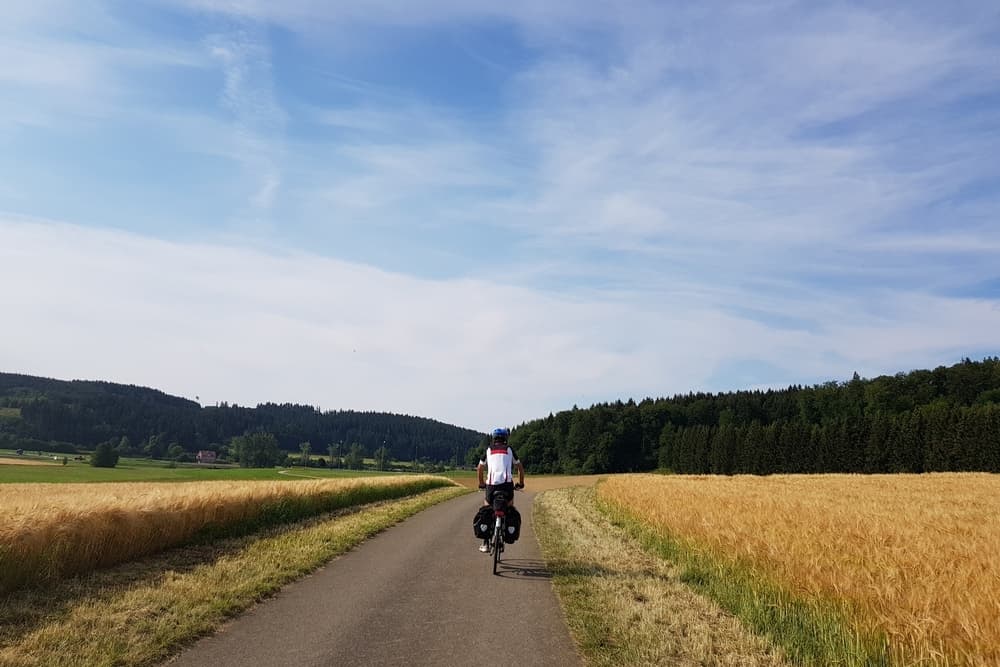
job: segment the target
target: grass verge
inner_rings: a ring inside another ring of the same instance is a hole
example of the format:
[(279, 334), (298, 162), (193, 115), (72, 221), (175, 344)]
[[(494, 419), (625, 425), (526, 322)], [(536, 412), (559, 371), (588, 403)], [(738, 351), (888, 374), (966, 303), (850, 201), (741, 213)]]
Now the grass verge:
[(532, 521), (571, 632), (585, 660), (592, 665), (676, 665), (775, 666), (787, 664), (779, 651), (745, 629), (737, 620), (694, 592), (681, 580), (682, 570), (673, 563), (649, 552), (623, 529), (614, 525), (597, 509), (594, 488), (568, 488), (545, 492), (535, 497)]
[(272, 527), (256, 534), (177, 549), (136, 562), (57, 583), (47, 589), (18, 591), (0, 600), (0, 665), (15, 667), (37, 666), (154, 665), (197, 637), (208, 634), (226, 620), (378, 532), (430, 506), (468, 492), (460, 487), (448, 486), (403, 499), (345, 510), (285, 526)]
[(638, 542), (644, 549), (677, 567), (680, 580), (698, 593), (705, 596), (736, 617), (754, 632), (781, 647), (794, 664), (826, 666), (875, 667), (892, 664), (888, 642), (885, 636), (875, 632), (865, 632), (852, 626), (845, 610), (837, 600), (806, 601), (796, 597), (780, 586), (736, 561), (720, 557), (689, 542), (655, 530), (620, 507), (599, 499), (595, 505), (608, 520)]

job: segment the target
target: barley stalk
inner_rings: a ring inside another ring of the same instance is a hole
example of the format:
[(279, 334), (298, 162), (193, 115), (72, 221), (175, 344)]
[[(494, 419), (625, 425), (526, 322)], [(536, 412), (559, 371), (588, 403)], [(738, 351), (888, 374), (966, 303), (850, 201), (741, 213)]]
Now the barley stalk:
[(729, 477), (640, 475), (613, 477), (600, 487), (600, 497), (658, 530), (749, 568), (805, 599), (831, 600), (843, 607), (858, 628), (873, 629), (888, 635), (896, 660), (902, 663), (1000, 665), (1000, 476), (981, 474), (935, 474), (883, 476), (832, 475), (816, 476)]
[(334, 509), (417, 493), (434, 488), (453, 484), (449, 480), (429, 475), (284, 482), (233, 481), (178, 483), (60, 484), (13, 484), (0, 486), (0, 593), (27, 585), (38, 585), (66, 576), (131, 560), (195, 540), (243, 533), (265, 526), (291, 521)]

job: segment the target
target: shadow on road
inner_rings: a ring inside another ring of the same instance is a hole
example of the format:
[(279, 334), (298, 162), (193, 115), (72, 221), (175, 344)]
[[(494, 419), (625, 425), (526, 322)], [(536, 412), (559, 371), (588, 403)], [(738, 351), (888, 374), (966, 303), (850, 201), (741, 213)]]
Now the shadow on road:
[(513, 579), (532, 580), (539, 580), (543, 581), (552, 579), (552, 573), (546, 566), (544, 561), (535, 559), (510, 559), (501, 561), (496, 576)]

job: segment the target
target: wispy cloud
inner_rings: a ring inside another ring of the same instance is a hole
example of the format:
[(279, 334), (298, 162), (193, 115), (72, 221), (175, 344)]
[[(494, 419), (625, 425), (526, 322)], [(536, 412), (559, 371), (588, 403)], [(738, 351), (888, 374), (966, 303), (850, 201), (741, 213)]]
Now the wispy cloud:
[[(68, 226), (4, 222), (6, 239), (36, 254), (49, 242), (66, 273), (115, 304), (97, 318), (62, 297), (57, 284), (39, 284), (37, 298), (59, 306), (31, 313), (16, 340), (29, 351), (17, 368), (117, 378), (160, 384), (130, 373), (149, 363), (114, 333), (127, 322), (114, 308), (141, 313), (165, 356), (146, 376), (171, 378), (167, 388), (186, 393), (183, 377), (195, 377), (221, 400), (291, 400), (423, 412), (478, 425), (499, 404), (512, 420), (590, 400), (722, 386), (757, 373), (761, 381), (805, 381), (934, 365), (995, 345), (1000, 205), (1000, 133), (998, 16), (991, 2), (846, 4), (795, 2), (601, 5), (437, 0), (414, 10), (396, 3), (228, 0), (147, 3), (129, 14), (112, 4), (19, 6), (0, 30), (0, 83), (13, 93), (0, 101), (0, 167), (12, 177), (0, 189), (0, 209), (131, 230), (170, 242)], [(31, 345), (26, 329), (56, 331), (68, 323), (96, 348), (128, 352), (89, 355), (93, 368), (70, 356), (47, 358)], [(137, 280), (124, 287), (87, 262), (118, 265), (117, 255), (143, 258), (120, 268)], [(501, 389), (479, 392), (485, 365), (514, 371)], [(432, 389), (417, 396), (396, 387), (399, 377), (434, 378)], [(242, 362), (260, 377), (236, 397), (230, 381)], [(293, 382), (310, 363), (337, 385)], [(219, 331), (259, 331), (227, 348)], [(204, 359), (211, 372), (175, 363), (183, 354)], [(137, 165), (124, 176), (116, 160)], [(63, 246), (48, 235), (76, 239)]]
[[(837, 324), (822, 332), (779, 330), (739, 317), (685, 304), (682, 318), (663, 307), (610, 299), (567, 301), (536, 291), (479, 280), (431, 281), (306, 254), (283, 256), (232, 246), (167, 243), (130, 235), (6, 218), (0, 222), (0, 280), (10, 284), (42, 261), (61, 270), (35, 275), (32, 291), (8, 290), (4, 307), (19, 314), (5, 325), (0, 368), (63, 377), (103, 378), (146, 385), (152, 376), (167, 391), (212, 401), (295, 400), (330, 407), (405, 411), (485, 429), (495, 421), (514, 423), (577, 403), (708, 387), (714, 369), (734, 358), (754, 358), (784, 369), (793, 358), (798, 376), (837, 377), (845, 363), (863, 372), (989, 343), (1000, 324), (1000, 310), (981, 300), (912, 297), (902, 303), (888, 295), (880, 314), (849, 313), (849, 304), (827, 304)], [(835, 364), (813, 352), (824, 349), (838, 358)], [(41, 348), (46, 354), (24, 354)]]
[(265, 211), (271, 208), (282, 181), (280, 164), (284, 160), (283, 137), (287, 117), (275, 95), (269, 48), (261, 27), (248, 25), (227, 33), (212, 35), (207, 41), (209, 54), (221, 64), (225, 82), (221, 95), (221, 102), (233, 118), (233, 131), (239, 151), (238, 158), (258, 185), (249, 200), (254, 210)]
[(4, 8), (4, 20), (0, 24), (0, 80), (5, 92), (0, 107), (0, 118), (21, 124), (63, 128), (82, 119), (91, 122), (96, 119), (120, 116), (126, 107), (135, 113), (146, 87), (137, 84), (152, 71), (173, 68), (198, 68), (206, 66), (206, 59), (183, 43), (175, 43), (158, 35), (140, 32), (116, 18), (106, 3), (95, 0), (41, 0), (37, 2), (20, 3)]

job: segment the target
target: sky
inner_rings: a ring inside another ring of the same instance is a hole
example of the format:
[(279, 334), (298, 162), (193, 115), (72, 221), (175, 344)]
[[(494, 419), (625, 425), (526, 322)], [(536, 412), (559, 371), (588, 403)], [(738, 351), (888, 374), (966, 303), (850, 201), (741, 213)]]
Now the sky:
[(1000, 354), (1000, 6), (994, 1), (617, 2), (438, 0), (417, 3), (298, 0), (14, 0), (4, 4), (0, 36), (0, 371), (146, 385), (208, 404), (274, 402), (419, 415), (483, 431), (605, 401), (817, 383), (890, 374)]

